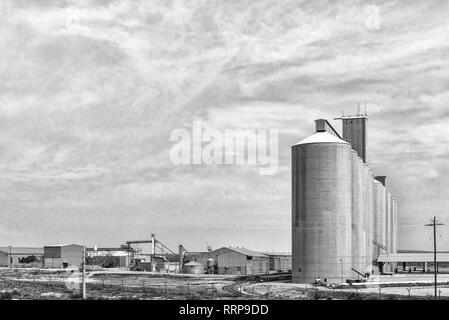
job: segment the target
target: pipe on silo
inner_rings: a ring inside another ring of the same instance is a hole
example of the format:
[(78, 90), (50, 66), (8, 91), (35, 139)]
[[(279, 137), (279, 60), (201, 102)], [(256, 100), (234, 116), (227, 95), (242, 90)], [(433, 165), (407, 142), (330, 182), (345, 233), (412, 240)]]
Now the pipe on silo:
[(364, 177), (364, 169), (363, 160), (358, 156), (356, 151), (353, 150), (352, 163), (352, 240), (352, 267), (359, 272), (364, 273), (366, 269), (365, 254), (366, 256), (366, 239), (364, 229), (364, 205), (363, 207), (364, 195), (363, 185)]
[(292, 147), (292, 281), (299, 283), (311, 283), (317, 278), (325, 279), (329, 282), (341, 282), (353, 276), (351, 253), (351, 205), (352, 153), (350, 145), (346, 142), (333, 136), (326, 132), (319, 132), (300, 143)]

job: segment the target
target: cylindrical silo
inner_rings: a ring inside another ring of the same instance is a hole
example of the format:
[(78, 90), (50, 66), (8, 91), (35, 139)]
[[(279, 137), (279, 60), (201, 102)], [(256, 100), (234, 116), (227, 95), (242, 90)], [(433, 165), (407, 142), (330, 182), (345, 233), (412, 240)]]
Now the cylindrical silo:
[(366, 246), (366, 242), (364, 228), (364, 205), (363, 207), (364, 195), (363, 185), (364, 177), (364, 169), (363, 160), (358, 156), (356, 151), (353, 150), (352, 173), (352, 264), (353, 268), (359, 272), (364, 273), (366, 265), (365, 258)]
[(393, 248), (392, 253), (397, 253), (398, 243), (398, 220), (399, 206), (398, 201), (399, 200), (395, 199), (393, 205), (394, 214), (393, 217)]
[(395, 201), (396, 201), (392, 196), (390, 199), (390, 241), (390, 248), (389, 252), (392, 253), (394, 253), (395, 242), (394, 235), (394, 227), (395, 205)]
[(391, 194), (387, 189), (386, 191), (386, 222), (385, 226), (386, 240), (386, 252), (389, 253), (391, 252), (391, 214), (392, 208), (391, 204), (392, 204), (391, 198)]
[(364, 163), (364, 177), (363, 181), (364, 195), (364, 199), (363, 203), (364, 209), (364, 227), (366, 248), (365, 253), (365, 273), (372, 274), (373, 240), (373, 227), (374, 223), (373, 210), (373, 177), (371, 169)]
[(204, 272), (204, 265), (196, 261), (190, 261), (182, 266), (182, 272), (186, 274), (203, 274)]
[(337, 137), (326, 132), (317, 132), (292, 147), (292, 274), (293, 282), (304, 283), (311, 283), (317, 278), (325, 279), (329, 282), (339, 282), (344, 281), (352, 275), (351, 246), (351, 203), (352, 153), (350, 145)]
[(386, 197), (385, 192), (385, 188), (381, 182), (374, 180), (374, 241), (377, 243), (374, 247), (374, 251), (373, 260), (377, 260), (380, 253), (385, 253), (385, 250), (381, 247), (386, 245), (385, 236), (385, 223), (386, 225), (385, 216), (385, 203)]

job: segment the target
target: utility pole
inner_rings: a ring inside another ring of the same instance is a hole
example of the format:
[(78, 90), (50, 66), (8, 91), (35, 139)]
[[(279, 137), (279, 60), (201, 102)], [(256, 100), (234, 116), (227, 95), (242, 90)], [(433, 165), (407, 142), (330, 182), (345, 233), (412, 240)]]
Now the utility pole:
[(434, 285), (435, 299), (438, 299), (437, 288), (437, 265), (436, 246), (436, 226), (439, 225), (443, 225), (442, 223), (438, 223), (436, 222), (436, 218), (435, 216), (432, 220), (432, 223), (424, 225), (427, 226), (431, 226), (433, 227), (434, 241)]
[(343, 271), (343, 261), (340, 257), (341, 269), (341, 282), (343, 283), (344, 282)]
[(85, 260), (86, 253), (86, 248), (84, 245), (83, 250), (82, 267), (82, 299), (85, 300), (86, 298), (86, 291), (85, 274), (85, 267), (86, 259)]
[(8, 258), (8, 264), (10, 269), (12, 269), (12, 262), (13, 264), (12, 257), (12, 248), (10, 245), (8, 248), (9, 253)]

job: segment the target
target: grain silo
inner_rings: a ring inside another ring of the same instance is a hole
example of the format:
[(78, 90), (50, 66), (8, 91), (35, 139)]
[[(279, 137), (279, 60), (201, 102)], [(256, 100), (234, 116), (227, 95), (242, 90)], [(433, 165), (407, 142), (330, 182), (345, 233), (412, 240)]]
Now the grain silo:
[(393, 216), (393, 240), (392, 253), (397, 253), (398, 241), (398, 215), (399, 205), (397, 199), (394, 199), (393, 206), (394, 215)]
[(329, 282), (341, 282), (353, 276), (351, 254), (351, 196), (352, 160), (353, 154), (350, 145), (337, 136), (325, 131), (319, 131), (292, 147), (292, 272), (293, 282), (309, 283), (318, 278), (325, 279)]
[(390, 208), (391, 206), (390, 217), (390, 253), (395, 253), (395, 218), (396, 212), (395, 214), (396, 200), (392, 197), (391, 196), (391, 201)]
[(391, 194), (387, 189), (386, 192), (386, 221), (385, 225), (386, 241), (386, 251), (387, 253), (391, 253), (391, 215), (392, 207)]
[(385, 252), (384, 248), (386, 243), (385, 238), (385, 227), (386, 223), (385, 218), (385, 203), (386, 197), (385, 192), (385, 188), (382, 183), (377, 180), (374, 180), (374, 235), (373, 233), (375, 245), (374, 248), (373, 260), (377, 260), (380, 254)]
[(364, 191), (363, 194), (364, 198), (363, 202), (364, 212), (364, 227), (366, 248), (365, 253), (365, 273), (372, 273), (373, 247), (373, 228), (374, 224), (373, 209), (373, 178), (371, 169), (365, 164), (364, 165), (363, 187)]
[(364, 170), (363, 160), (358, 156), (357, 152), (353, 150), (352, 183), (352, 267), (360, 273), (364, 273), (366, 268), (365, 256), (366, 254), (366, 239), (364, 229), (364, 205), (363, 207), (364, 196), (363, 192)]

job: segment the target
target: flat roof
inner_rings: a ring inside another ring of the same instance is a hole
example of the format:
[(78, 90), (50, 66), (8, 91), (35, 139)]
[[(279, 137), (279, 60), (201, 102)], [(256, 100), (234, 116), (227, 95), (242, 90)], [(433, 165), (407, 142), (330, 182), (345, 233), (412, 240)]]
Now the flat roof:
[(75, 246), (79, 246), (83, 247), (83, 245), (77, 244), (54, 244), (50, 245), (45, 245), (44, 248), (47, 247), (60, 247), (71, 246), (71, 245)]
[(262, 253), (268, 256), (291, 256), (292, 254), (288, 252), (264, 252)]
[(266, 257), (266, 255), (262, 253), (254, 251), (251, 250), (243, 247), (223, 247), (225, 248), (242, 254), (247, 256), (262, 257)]
[[(434, 254), (431, 252), (415, 252), (413, 253), (404, 253), (388, 254), (382, 253), (379, 255), (378, 262), (434, 262)], [(438, 262), (449, 262), (449, 253), (437, 252), (436, 256)]]
[[(11, 254), (15, 255), (24, 254), (28, 254), (30, 255), (34, 254), (38, 254), (43, 255), (44, 253), (44, 248), (42, 247), (11, 247)], [(3, 252), (9, 254), (10, 250), (9, 247), (0, 247), (0, 252)]]

